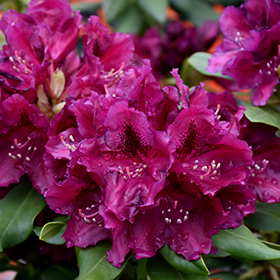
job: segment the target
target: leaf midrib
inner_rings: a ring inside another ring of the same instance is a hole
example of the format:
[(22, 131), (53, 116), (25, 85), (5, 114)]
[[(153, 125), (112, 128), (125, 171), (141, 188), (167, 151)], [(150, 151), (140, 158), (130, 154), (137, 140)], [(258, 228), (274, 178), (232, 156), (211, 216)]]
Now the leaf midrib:
[(21, 205), (16, 212), (16, 215), (12, 216), (14, 217), (12, 218), (3, 232), (3, 233), (1, 237), (1, 244), (4, 245), (2, 244), (3, 238), (4, 237), (6, 233), (8, 228), (9, 228), (12, 223), (16, 218), (19, 212), (22, 208), (24, 204), (25, 204), (27, 200), (31, 195), (34, 190), (35, 189), (31, 189), (29, 193), (26, 197)]
[(84, 277), (80, 279), (80, 277), (77, 279), (80, 280), (86, 279), (87, 276), (91, 274), (90, 273), (94, 270), (95, 270), (96, 267), (105, 259), (106, 255), (106, 253), (95, 265), (92, 269), (88, 271), (88, 272)]
[[(253, 240), (250, 239), (232, 232), (228, 232), (228, 234), (230, 234), (234, 236), (236, 236), (240, 239), (243, 239), (247, 241), (249, 240), (252, 244), (252, 242), (261, 247), (265, 246), (266, 247), (268, 248), (266, 249), (273, 250), (262, 243), (261, 242), (261, 241), (253, 239)], [(279, 259), (280, 257), (280, 256), (276, 257), (274, 258), (273, 256), (273, 259)], [(221, 248), (222, 250), (226, 251), (225, 249)], [(219, 246), (215, 245), (216, 246), (219, 248)], [(267, 258), (267, 254), (265, 254), (266, 256)], [(277, 252), (276, 249), (275, 251)]]

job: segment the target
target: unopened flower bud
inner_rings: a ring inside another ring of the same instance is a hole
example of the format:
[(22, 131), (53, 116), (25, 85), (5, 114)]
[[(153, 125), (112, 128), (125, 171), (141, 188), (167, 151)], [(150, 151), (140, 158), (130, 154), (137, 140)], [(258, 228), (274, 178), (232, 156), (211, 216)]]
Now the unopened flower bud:
[(50, 89), (51, 87), (53, 101), (54, 101), (58, 100), (60, 96), (63, 92), (65, 85), (65, 78), (64, 74), (60, 69), (56, 69), (56, 71), (52, 74), (50, 84)]
[(44, 85), (40, 85), (38, 88), (37, 93), (38, 100), (37, 104), (38, 108), (39, 109), (41, 113), (46, 114), (46, 113), (50, 112), (50, 106), (49, 101), (44, 91), (43, 86)]
[(56, 114), (60, 113), (62, 109), (66, 103), (64, 101), (62, 102), (61, 102), (53, 106), (52, 110), (54, 114)]

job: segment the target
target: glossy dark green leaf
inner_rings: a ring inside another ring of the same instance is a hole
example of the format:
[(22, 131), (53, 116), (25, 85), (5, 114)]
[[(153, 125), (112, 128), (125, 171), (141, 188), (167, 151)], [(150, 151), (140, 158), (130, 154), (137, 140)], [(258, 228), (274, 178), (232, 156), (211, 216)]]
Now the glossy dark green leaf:
[(244, 113), (248, 119), (252, 122), (263, 123), (276, 127), (280, 130), (280, 112), (276, 111), (275, 109), (268, 105), (260, 107), (255, 106), (251, 103), (248, 103), (240, 100), (238, 104), (242, 104), (246, 109)]
[(280, 251), (275, 250), (270, 248), (262, 243), (246, 226), (242, 225), (235, 229), (221, 230), (219, 234), (212, 236), (213, 245), (235, 256), (246, 259), (255, 260), (269, 260), (276, 259), (280, 258)]
[(29, 183), (25, 182), (18, 185), (9, 192), (0, 202), (0, 250), (12, 247), (19, 244), (28, 238), (31, 232), (33, 227), (33, 223), (34, 219), (39, 212), (43, 209), (46, 204), (45, 200)]
[(251, 227), (255, 229), (260, 230), (275, 231), (280, 232), (280, 215), (279, 217), (280, 211), (278, 214), (272, 213), (268, 211), (264, 208), (258, 208), (257, 206), (255, 213), (245, 218), (244, 220), (247, 226)]
[(62, 236), (66, 229), (67, 222), (69, 218), (68, 216), (60, 216), (62, 217), (58, 217), (52, 222), (50, 222), (44, 225), (41, 230), (39, 237), (39, 239), (46, 242), (51, 244), (60, 245), (65, 243), (65, 241), (62, 237)]
[(210, 54), (203, 52), (198, 52), (196, 53), (195, 53), (191, 56), (188, 59), (188, 63), (196, 70), (200, 73), (206, 76), (209, 76), (223, 78), (232, 80), (232, 78), (228, 76), (223, 75), (221, 72), (221, 71), (214, 73), (212, 73), (206, 70), (206, 69), (208, 66), (208, 60), (211, 56)]
[(181, 255), (177, 255), (168, 245), (164, 245), (159, 251), (168, 263), (174, 267), (175, 268), (181, 271), (189, 274), (200, 275), (205, 275), (205, 276), (210, 274), (202, 258), (196, 261), (188, 261), (184, 259)]
[(138, 0), (137, 3), (141, 9), (155, 20), (160, 23), (164, 23), (166, 19), (166, 11), (168, 7), (168, 1), (166, 0)]
[(114, 20), (122, 13), (126, 11), (128, 4), (129, 6), (129, 1), (125, 0), (104, 0), (103, 3), (103, 8), (104, 8), (107, 20), (110, 22)]
[(154, 280), (171, 280), (169, 279), (176, 280), (208, 280), (208, 276), (204, 276), (189, 274), (185, 273), (175, 268), (165, 261), (165, 259), (160, 255), (162, 254), (157, 254), (155, 257), (148, 259), (147, 264), (147, 273), (149, 277), (149, 279)]
[(137, 278), (137, 280), (146, 279), (147, 277), (146, 264), (148, 259), (146, 258), (142, 258), (144, 259), (140, 259), (138, 262)]
[(266, 211), (271, 213), (278, 214), (279, 217), (280, 215), (280, 203), (268, 204), (270, 203), (260, 202), (256, 202), (256, 206), (258, 209), (262, 209)]
[(67, 265), (58, 264), (54, 264), (44, 271), (41, 276), (41, 280), (74, 280), (78, 275), (78, 269), (74, 268), (73, 266)]
[(111, 244), (108, 240), (100, 242), (95, 246), (91, 246), (85, 249), (81, 249), (79, 254), (80, 270), (80, 274), (76, 280), (109, 280), (114, 279), (121, 273), (125, 266), (127, 261), (123, 263), (122, 268), (117, 268), (113, 266), (107, 261), (106, 256), (106, 252), (111, 249)]

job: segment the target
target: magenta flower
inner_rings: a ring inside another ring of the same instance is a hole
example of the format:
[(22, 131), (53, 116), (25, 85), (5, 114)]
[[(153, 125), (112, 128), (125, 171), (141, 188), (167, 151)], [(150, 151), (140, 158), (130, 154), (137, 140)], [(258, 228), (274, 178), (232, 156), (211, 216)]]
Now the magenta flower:
[(34, 105), (30, 105), (23, 97), (17, 94), (15, 94), (1, 103), (1, 114), (0, 121), (1, 135), (0, 140), (2, 149), (0, 154), (1, 164), (0, 186), (8, 186), (10, 183), (19, 182), (20, 178), (23, 174), (27, 173), (33, 184), (41, 194), (43, 193), (45, 188), (50, 184), (51, 180), (50, 170), (47, 169), (44, 163), (43, 156), (45, 150), (44, 146), (47, 141), (46, 131), (49, 123), (48, 119), (38, 111), (38, 110)]
[[(188, 260), (193, 260), (198, 259), (201, 253), (207, 254), (211, 251), (216, 251), (212, 246), (211, 236), (218, 233), (218, 228), (234, 228), (239, 226), (244, 216), (254, 212), (255, 195), (250, 192), (248, 188), (240, 185), (233, 185), (218, 192), (216, 198), (210, 199), (199, 192), (198, 186), (190, 182), (189, 178), (181, 173), (180, 177), (173, 173), (169, 175), (165, 188), (160, 192), (156, 198), (156, 204), (152, 207), (148, 207), (144, 213), (140, 211), (136, 215), (133, 224), (126, 221), (121, 222), (109, 211), (102, 207), (101, 212), (105, 220), (105, 227), (112, 229), (113, 245), (111, 250), (107, 253), (108, 259), (113, 265), (120, 267), (127, 253), (131, 250), (135, 255), (136, 259), (147, 258), (153, 257), (156, 253), (164, 244), (168, 244), (175, 253), (183, 255)], [(156, 227), (154, 224), (156, 220)]]
[(272, 0), (259, 1), (253, 0), (249, 0), (238, 8), (230, 6), (225, 9), (220, 19), (220, 23), (221, 29), (225, 36), (223, 43), (216, 49), (213, 55), (209, 60), (208, 71), (215, 72), (221, 70), (223, 74), (228, 75), (234, 78), (240, 88), (244, 89), (255, 88), (253, 96), (253, 101), (255, 105), (260, 106), (265, 105), (267, 101), (272, 94), (275, 86), (279, 83), (277, 71), (280, 61), (279, 50), (278, 46), (280, 43), (279, 37), (280, 23), (280, 3)]
[(248, 167), (251, 173), (250, 179), (248, 183), (251, 187), (255, 189), (259, 200), (265, 202), (274, 203), (280, 201), (280, 166), (279, 162), (280, 150), (280, 139), (275, 134), (277, 129), (264, 124), (256, 123), (250, 123), (244, 130), (245, 134), (244, 139), (252, 146), (254, 165)]
[(138, 206), (140, 207), (154, 204), (154, 197), (160, 192), (164, 185), (166, 174), (173, 161), (173, 157), (174, 145), (171, 143), (167, 134), (163, 132), (155, 131), (149, 128), (149, 124), (147, 119), (143, 113), (128, 107), (127, 102), (119, 102), (110, 108), (109, 112), (104, 124), (107, 128), (104, 138), (83, 142), (79, 148), (80, 163), (85, 165), (88, 171), (98, 172), (102, 176), (106, 176), (105, 201), (106, 207), (116, 215), (121, 220), (127, 219), (132, 221)]
[[(162, 31), (162, 32), (158, 31), (156, 27), (149, 28), (142, 37), (132, 36), (135, 46), (135, 51), (134, 60), (136, 64), (141, 65), (141, 59), (150, 59), (153, 70), (153, 73), (158, 80), (164, 75), (168, 75), (172, 68), (178, 68), (182, 66), (184, 60), (192, 54), (199, 51), (207, 51), (219, 34), (219, 27), (217, 22), (207, 21), (202, 25), (197, 28), (193, 27), (186, 28), (185, 26), (178, 21), (172, 21), (168, 23), (166, 30)], [(163, 33), (163, 36), (159, 35)]]
[(74, 246), (85, 247), (89, 245), (94, 245), (101, 240), (108, 238), (110, 235), (108, 230), (104, 229), (104, 221), (102, 217), (99, 213), (99, 209), (101, 201), (101, 187), (104, 181), (95, 173), (91, 173), (86, 171), (85, 167), (77, 165), (72, 169), (67, 169), (67, 178), (60, 182), (53, 183), (49, 188), (45, 195), (48, 204), (56, 213), (70, 216), (70, 219), (67, 224), (67, 228), (63, 236), (66, 241), (66, 245), (68, 248)]

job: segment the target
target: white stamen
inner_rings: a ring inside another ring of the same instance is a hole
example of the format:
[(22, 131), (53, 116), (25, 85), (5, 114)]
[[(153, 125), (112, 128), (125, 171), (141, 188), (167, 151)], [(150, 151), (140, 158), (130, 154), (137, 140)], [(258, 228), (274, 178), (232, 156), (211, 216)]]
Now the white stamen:
[(177, 224), (181, 224), (182, 222), (182, 220), (181, 219), (177, 219)]

